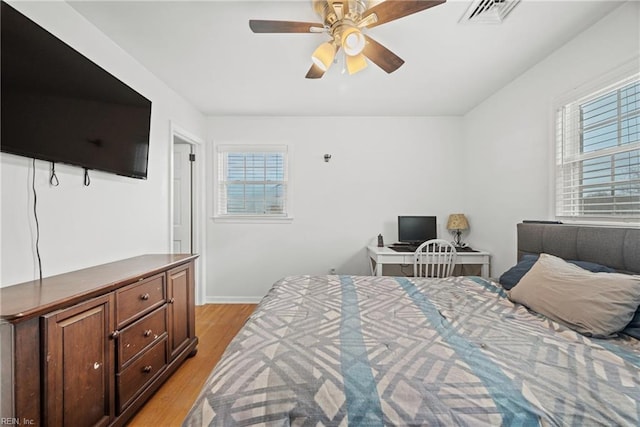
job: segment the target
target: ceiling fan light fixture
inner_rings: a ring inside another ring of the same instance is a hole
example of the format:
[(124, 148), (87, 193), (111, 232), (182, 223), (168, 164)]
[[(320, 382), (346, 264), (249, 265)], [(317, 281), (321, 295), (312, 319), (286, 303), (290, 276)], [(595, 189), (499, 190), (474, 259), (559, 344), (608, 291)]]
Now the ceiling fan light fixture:
[[(313, 9), (321, 19), (322, 23), (312, 22), (249, 19), (249, 27), (255, 33), (324, 33), (332, 38), (318, 46), (312, 54), (312, 64), (305, 77), (309, 79), (318, 79), (322, 77), (334, 61), (337, 53), (342, 49), (344, 58), (343, 72), (356, 73), (367, 67), (370, 61), (387, 73), (392, 73), (404, 64), (404, 60), (368, 35), (369, 29), (431, 8), (443, 4), (447, 0), (311, 0)], [(522, 0), (465, 0), (477, 2), (491, 2), (495, 4), (507, 2), (518, 2)]]
[(364, 54), (360, 54), (354, 56), (346, 55), (346, 67), (349, 74), (350, 75), (354, 74), (364, 69), (368, 66), (365, 55)]
[(341, 38), (341, 43), (344, 50), (347, 55), (352, 56), (356, 56), (360, 54), (364, 48), (366, 41), (364, 36), (358, 28), (354, 27), (349, 27), (343, 31)]
[(312, 60), (315, 65), (323, 71), (327, 71), (331, 65), (334, 59), (336, 51), (336, 47), (330, 42), (325, 42), (320, 45), (312, 54)]

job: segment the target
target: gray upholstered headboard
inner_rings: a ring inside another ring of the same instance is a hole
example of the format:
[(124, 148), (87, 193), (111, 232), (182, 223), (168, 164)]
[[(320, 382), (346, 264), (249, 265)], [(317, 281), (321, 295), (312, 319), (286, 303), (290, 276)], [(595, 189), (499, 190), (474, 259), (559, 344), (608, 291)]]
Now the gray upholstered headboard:
[(517, 225), (518, 261), (526, 254), (535, 254), (546, 253), (570, 260), (588, 261), (608, 266), (622, 272), (636, 274), (640, 274), (640, 228), (626, 228), (595, 226), (585, 226), (558, 224), (528, 223), (521, 223)]

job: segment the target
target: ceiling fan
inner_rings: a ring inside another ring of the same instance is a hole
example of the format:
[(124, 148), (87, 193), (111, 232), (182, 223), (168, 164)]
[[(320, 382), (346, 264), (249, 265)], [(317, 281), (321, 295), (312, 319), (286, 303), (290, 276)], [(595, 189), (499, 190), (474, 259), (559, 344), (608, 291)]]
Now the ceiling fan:
[(265, 20), (249, 20), (249, 26), (254, 33), (327, 33), (332, 40), (322, 43), (312, 54), (312, 65), (305, 77), (315, 79), (322, 77), (332, 64), (336, 55), (341, 48), (344, 52), (346, 68), (350, 75), (367, 67), (367, 58), (388, 73), (392, 73), (404, 64), (404, 60), (382, 45), (363, 33), (363, 29), (369, 29), (380, 25), (444, 3), (447, 0), (387, 0), (371, 6), (372, 0), (312, 0), (314, 10), (322, 19), (322, 23)]

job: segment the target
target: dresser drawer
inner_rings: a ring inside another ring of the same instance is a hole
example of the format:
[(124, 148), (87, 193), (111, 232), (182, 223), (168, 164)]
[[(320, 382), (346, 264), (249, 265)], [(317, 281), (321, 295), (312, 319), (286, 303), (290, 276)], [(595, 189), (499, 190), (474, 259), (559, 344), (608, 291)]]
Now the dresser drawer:
[(159, 274), (123, 288), (116, 291), (116, 311), (117, 327), (120, 328), (131, 321), (161, 305), (165, 302), (166, 296), (165, 274)]
[(118, 402), (119, 412), (125, 409), (144, 387), (160, 374), (164, 369), (167, 363), (167, 340), (166, 336), (155, 344), (136, 359), (117, 376), (118, 394)]
[(130, 360), (141, 351), (166, 335), (167, 329), (166, 321), (167, 317), (167, 310), (166, 305), (164, 305), (123, 329), (119, 334), (118, 349), (118, 361), (120, 369)]

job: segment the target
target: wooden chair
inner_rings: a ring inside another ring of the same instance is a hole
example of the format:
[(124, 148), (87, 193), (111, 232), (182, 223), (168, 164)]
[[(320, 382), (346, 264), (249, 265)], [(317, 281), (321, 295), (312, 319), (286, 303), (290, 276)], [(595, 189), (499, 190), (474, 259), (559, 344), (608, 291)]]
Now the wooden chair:
[(448, 241), (441, 239), (432, 239), (421, 244), (416, 250), (414, 254), (414, 277), (430, 277), (441, 278), (450, 276), (455, 265), (457, 253), (455, 247)]

